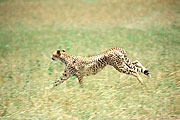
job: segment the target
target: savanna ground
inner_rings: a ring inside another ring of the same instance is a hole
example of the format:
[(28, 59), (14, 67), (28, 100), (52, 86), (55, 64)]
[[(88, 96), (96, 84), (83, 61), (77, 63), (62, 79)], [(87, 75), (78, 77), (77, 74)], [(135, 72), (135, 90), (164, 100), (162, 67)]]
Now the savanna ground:
[[(111, 120), (146, 119), (156, 119), (160, 120), (165, 119), (169, 120), (180, 119), (180, 0), (0, 0), (0, 119), (40, 119), (44, 120), (67, 119)], [(138, 59), (149, 69), (152, 75), (151, 79), (146, 78), (142, 73), (141, 75), (146, 85), (140, 85), (134, 77), (120, 73), (110, 66), (105, 68), (95, 76), (89, 76), (84, 78), (84, 88), (80, 88), (77, 79), (72, 77), (68, 80), (54, 89), (47, 89), (59, 78), (63, 71), (64, 65), (59, 62), (52, 62), (50, 58), (52, 52), (59, 48), (63, 49), (72, 54), (86, 56), (94, 55), (114, 47), (120, 47), (126, 50), (131, 61)]]

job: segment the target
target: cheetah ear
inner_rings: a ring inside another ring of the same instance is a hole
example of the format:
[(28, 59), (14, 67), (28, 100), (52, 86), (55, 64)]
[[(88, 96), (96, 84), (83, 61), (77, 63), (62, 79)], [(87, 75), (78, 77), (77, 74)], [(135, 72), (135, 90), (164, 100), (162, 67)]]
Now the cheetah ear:
[(64, 49), (61, 51), (66, 52)]
[(60, 50), (57, 50), (57, 54), (60, 54)]

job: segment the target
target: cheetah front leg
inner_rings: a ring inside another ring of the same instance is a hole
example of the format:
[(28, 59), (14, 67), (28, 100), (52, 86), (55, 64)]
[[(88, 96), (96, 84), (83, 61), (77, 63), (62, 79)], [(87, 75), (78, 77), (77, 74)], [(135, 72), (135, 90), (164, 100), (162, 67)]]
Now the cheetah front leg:
[(64, 72), (62, 76), (61, 76), (59, 80), (55, 81), (54, 87), (55, 87), (62, 83), (68, 79), (69, 79), (70, 75), (69, 74), (65, 69)]
[(75, 76), (79, 79), (78, 80), (81, 88), (82, 86), (83, 88), (83, 80), (82, 82), (83, 76), (79, 74)]

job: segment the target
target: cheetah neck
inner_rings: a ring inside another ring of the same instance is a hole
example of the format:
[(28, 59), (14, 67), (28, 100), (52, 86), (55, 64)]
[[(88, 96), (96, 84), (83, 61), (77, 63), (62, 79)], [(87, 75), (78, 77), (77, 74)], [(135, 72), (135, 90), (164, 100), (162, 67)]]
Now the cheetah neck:
[(69, 54), (62, 54), (60, 58), (59, 58), (63, 63), (67, 65), (69, 62), (73, 61), (73, 55)]

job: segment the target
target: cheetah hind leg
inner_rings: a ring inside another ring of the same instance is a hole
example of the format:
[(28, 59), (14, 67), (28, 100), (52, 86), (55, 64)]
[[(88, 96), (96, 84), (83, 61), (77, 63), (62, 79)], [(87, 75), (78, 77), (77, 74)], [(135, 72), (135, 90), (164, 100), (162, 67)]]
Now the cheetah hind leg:
[(136, 77), (141, 85), (145, 84), (144, 83), (143, 80), (140, 76), (135, 70), (133, 73), (132, 71), (132, 75)]
[(148, 69), (147, 69), (137, 60), (136, 60), (132, 62), (132, 64), (139, 68), (141, 68), (144, 74), (148, 76), (150, 79), (151, 77), (151, 76)]
[(125, 67), (113, 66), (114, 68), (120, 72), (121, 72), (135, 76), (138, 80), (141, 85), (145, 84), (144, 83), (141, 77), (140, 76), (135, 70), (131, 69), (130, 69), (127, 67), (123, 68)]

